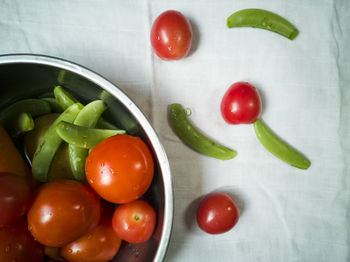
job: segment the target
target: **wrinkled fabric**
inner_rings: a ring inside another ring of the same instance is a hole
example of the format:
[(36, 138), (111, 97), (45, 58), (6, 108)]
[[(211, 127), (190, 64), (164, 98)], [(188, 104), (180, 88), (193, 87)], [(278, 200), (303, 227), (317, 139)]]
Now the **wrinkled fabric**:
[[(85, 66), (101, 74), (126, 92), (149, 118), (167, 152), (172, 170), (175, 199), (174, 228), (165, 261), (242, 261), (246, 262), (297, 261), (349, 261), (350, 140), (350, 54), (348, 50), (350, 43), (350, 2), (346, 0), (292, 1), (275, 0), (217, 1), (150, 1), (78, 0), (74, 1), (2, 0), (0, 4), (0, 53), (37, 53), (64, 58)], [(236, 81), (247, 81), (256, 86), (261, 94), (263, 105), (262, 119), (281, 137), (304, 153), (313, 163), (307, 171), (295, 169), (272, 156), (259, 144), (252, 125), (227, 125), (220, 115), (220, 101), (227, 88)], [(193, 29), (193, 44), (189, 57), (178, 61), (163, 61), (153, 54), (149, 39), (151, 24), (160, 13), (169, 9), (178, 10), (189, 18)], [(233, 160), (222, 161), (201, 155), (185, 146), (172, 131), (167, 119), (167, 110), (170, 103), (180, 103), (192, 109), (191, 119), (199, 129), (217, 141), (236, 150), (238, 154)], [(231, 232), (219, 235), (207, 235), (195, 225), (196, 208), (202, 196), (213, 191), (226, 191), (233, 197), (241, 212), (240, 220)], [(248, 28), (226, 28), (226, 18), (233, 12), (246, 8), (264, 8), (285, 17), (299, 29), (300, 33), (293, 42), (267, 30)]]

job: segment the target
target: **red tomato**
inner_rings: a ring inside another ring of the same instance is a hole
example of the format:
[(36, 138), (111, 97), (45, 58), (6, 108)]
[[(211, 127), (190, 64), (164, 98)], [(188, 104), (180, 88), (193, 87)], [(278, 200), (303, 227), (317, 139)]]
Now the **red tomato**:
[(221, 104), (221, 111), (222, 115), (226, 122), (233, 124), (250, 124), (255, 122), (259, 117), (261, 113), (262, 108), (261, 101), (258, 91), (255, 87), (246, 82), (237, 82), (230, 86), (223, 98)]
[(154, 210), (151, 205), (146, 202), (142, 200), (136, 200), (136, 201), (118, 206), (115, 211), (113, 216), (112, 223), (113, 228), (117, 235), (122, 239), (130, 243), (141, 243), (147, 241), (151, 236), (155, 228), (156, 222), (156, 214)]
[(167, 60), (176, 60), (180, 59), (184, 57), (188, 54), (191, 47), (192, 41), (192, 30), (191, 25), (188, 20), (184, 15), (177, 11), (170, 10), (161, 14), (154, 22), (152, 26), (151, 33), (151, 44), (156, 54), (161, 58)]
[(26, 220), (27, 219), (23, 218), (13, 225), (4, 227), (0, 229), (0, 261), (6, 261), (13, 262), (11, 261), (30, 262), (37, 262), (44, 261), (44, 247), (39, 243), (35, 241), (33, 237), (28, 230)]
[(61, 253), (62, 257), (71, 262), (102, 262), (111, 260), (117, 253), (120, 247), (121, 243), (121, 239), (117, 236), (112, 227), (112, 218), (114, 207), (105, 205), (103, 212), (102, 220), (100, 224), (91, 231), (78, 239), (61, 248)]
[(204, 199), (201, 202), (197, 211), (197, 222), (200, 228), (204, 231), (211, 234), (218, 234), (226, 232), (233, 228), (233, 226), (237, 223), (239, 216), (239, 211), (237, 207), (231, 197), (225, 193), (214, 193), (209, 195)]
[(31, 191), (29, 186), (24, 178), (14, 174), (6, 173), (0, 173), (0, 226), (7, 225), (15, 222), (22, 216), (26, 213), (30, 199), (31, 195)]
[(94, 192), (88, 187), (76, 181), (70, 180), (58, 180), (44, 184), (40, 189), (28, 213), (28, 227), (35, 239), (46, 246), (59, 247), (66, 245), (94, 228), (99, 223), (101, 210), (100, 209), (100, 201)]
[(85, 168), (87, 180), (91, 187), (104, 199), (113, 203), (126, 203), (137, 199), (146, 192), (152, 182), (154, 171), (154, 165), (151, 153), (147, 146), (140, 138), (127, 135), (116, 135), (105, 140), (93, 148), (87, 159)]

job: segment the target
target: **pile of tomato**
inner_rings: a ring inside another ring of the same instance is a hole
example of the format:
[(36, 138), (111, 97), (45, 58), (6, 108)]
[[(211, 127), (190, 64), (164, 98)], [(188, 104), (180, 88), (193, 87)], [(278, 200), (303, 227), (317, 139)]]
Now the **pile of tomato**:
[(10, 148), (10, 155), (2, 151), (3, 159), (18, 161), (17, 165), (7, 166), (5, 161), (0, 161), (0, 261), (43, 261), (46, 254), (54, 261), (94, 261), (99, 262), (111, 260), (117, 253), (123, 240), (132, 243), (140, 243), (148, 240), (153, 233), (156, 223), (156, 213), (152, 206), (140, 198), (147, 190), (151, 184), (154, 172), (154, 163), (150, 150), (140, 138), (127, 135), (116, 135), (105, 140), (92, 149), (86, 161), (86, 183), (65, 179), (56, 180), (41, 184), (33, 180), (28, 170), (21, 171), (22, 159), (2, 127), (0, 125), (0, 149)]

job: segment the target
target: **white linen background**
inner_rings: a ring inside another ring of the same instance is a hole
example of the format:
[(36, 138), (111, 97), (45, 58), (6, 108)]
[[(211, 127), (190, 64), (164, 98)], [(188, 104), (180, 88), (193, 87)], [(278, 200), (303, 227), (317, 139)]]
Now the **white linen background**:
[[(281, 0), (163, 1), (62, 0), (58, 1), (28, 0), (0, 0), (0, 54), (15, 53), (37, 53), (64, 58), (83, 65), (101, 74), (125, 91), (149, 118), (167, 152), (172, 170), (175, 198), (174, 228), (165, 261), (350, 261), (349, 229), (350, 99), (350, 54), (347, 48), (350, 44), (350, 1), (314, 0), (285, 1)], [(221, 118), (219, 106), (222, 96), (229, 86), (236, 81), (247, 81), (259, 88), (263, 101), (263, 118), (274, 131), (291, 144), (302, 151), (312, 162), (311, 169), (304, 171), (289, 166), (271, 155), (259, 144), (251, 125), (230, 126)], [(192, 23), (194, 34), (193, 47), (190, 56), (179, 61), (162, 61), (152, 53), (149, 38), (151, 23), (162, 11), (176, 9), (188, 17)], [(193, 109), (192, 119), (196, 126), (218, 141), (237, 150), (237, 157), (229, 161), (221, 161), (198, 154), (180, 142), (167, 123), (167, 106), (175, 101)], [(195, 213), (199, 197), (216, 190), (228, 191), (239, 205), (241, 217), (234, 229), (222, 235), (208, 235), (199, 230), (195, 223)], [(261, 8), (273, 11), (289, 19), (301, 32), (294, 42), (268, 31), (248, 28), (227, 29), (226, 18), (233, 12), (245, 8)]]

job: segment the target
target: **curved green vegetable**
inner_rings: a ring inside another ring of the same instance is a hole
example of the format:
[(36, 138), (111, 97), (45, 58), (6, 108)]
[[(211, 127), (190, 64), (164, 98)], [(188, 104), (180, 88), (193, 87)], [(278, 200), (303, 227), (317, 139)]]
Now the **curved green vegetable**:
[(103, 118), (101, 118), (103, 117), (99, 118), (97, 123), (96, 126), (101, 129), (114, 129), (118, 130), (119, 128), (113, 124), (107, 121)]
[(97, 129), (79, 126), (63, 121), (57, 125), (57, 134), (66, 142), (70, 144), (81, 148), (90, 149), (94, 147), (101, 142), (109, 137), (120, 134), (124, 134), (127, 133), (123, 130), (119, 130)]
[[(74, 121), (75, 125), (87, 127), (91, 128), (95, 127), (102, 113), (106, 110), (106, 106), (102, 100), (96, 100), (86, 105), (79, 113)], [(88, 154), (88, 150), (83, 148), (78, 147), (72, 144), (69, 144), (68, 148), (70, 164), (73, 174), (76, 179), (81, 181), (85, 179), (85, 161)]]
[(34, 129), (34, 121), (32, 117), (29, 113), (23, 112), (13, 121), (10, 128), (9, 129), (9, 133), (10, 133), (12, 137), (16, 139), (20, 134), (30, 131), (33, 129)]
[(43, 100), (49, 103), (50, 106), (52, 110), (52, 112), (56, 113), (60, 113), (63, 112), (63, 109), (59, 104), (55, 98), (49, 97), (43, 97), (45, 98), (40, 98)]
[(49, 103), (40, 99), (25, 99), (14, 103), (10, 105), (4, 109), (0, 111), (0, 122), (3, 126), (8, 127), (9, 127), (14, 118), (15, 120), (21, 113), (25, 112), (29, 114), (33, 117), (39, 116), (40, 115), (47, 114), (51, 112), (51, 108), (49, 104)]
[(269, 128), (266, 125), (260, 118), (254, 124), (254, 128), (257, 136), (262, 145), (271, 153), (283, 161), (295, 167), (302, 169), (308, 169), (312, 163), (299, 152), (293, 148), (281, 139)]
[(64, 110), (70, 106), (76, 103), (80, 103), (72, 94), (64, 89), (60, 86), (56, 86), (54, 89), (54, 94), (55, 98), (60, 106)]
[(76, 117), (80, 111), (84, 107), (79, 103), (75, 103), (66, 109), (53, 123), (48, 129), (43, 136), (35, 153), (32, 162), (32, 172), (34, 177), (38, 180), (45, 183), (48, 179), (48, 175), (51, 164), (56, 152), (61, 144), (62, 140), (56, 133), (56, 129), (58, 125), (61, 121), (73, 122)]
[(32, 117), (29, 113), (24, 112), (20, 114), (16, 120), (15, 125), (16, 129), (20, 132), (27, 132), (33, 129), (34, 127), (34, 121)]
[(236, 27), (254, 27), (269, 30), (277, 33), (286, 37), (292, 41), (299, 33), (296, 27), (288, 21), (282, 17), (276, 14), (266, 10), (258, 9), (245, 9), (236, 12), (231, 15), (227, 18), (227, 25), (229, 28)]
[(223, 160), (233, 159), (236, 155), (236, 152), (233, 150), (216, 143), (212, 140), (200, 132), (189, 120), (185, 110), (181, 104), (171, 104), (170, 109), (170, 121), (175, 132), (186, 144), (195, 150), (203, 154), (216, 158)]
[[(73, 104), (79, 102), (71, 93), (60, 86), (56, 86), (54, 89), (54, 94), (57, 101), (60, 106), (64, 109)], [(101, 117), (101, 118), (98, 119), (97, 126), (102, 129), (114, 129), (119, 130), (116, 126), (107, 121)]]

